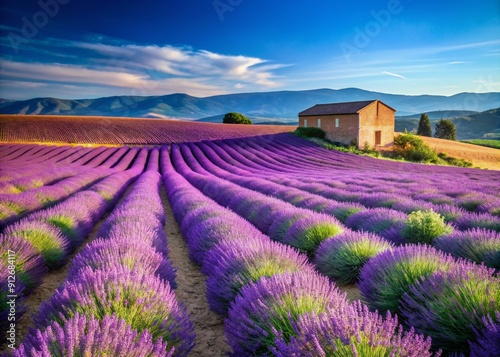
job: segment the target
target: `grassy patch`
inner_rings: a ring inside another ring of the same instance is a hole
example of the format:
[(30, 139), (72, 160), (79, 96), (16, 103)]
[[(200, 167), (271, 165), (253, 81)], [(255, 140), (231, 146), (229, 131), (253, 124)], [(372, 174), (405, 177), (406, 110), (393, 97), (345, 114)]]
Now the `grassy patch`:
[(493, 148), (500, 149), (500, 140), (477, 139), (476, 139), (473, 139), (469, 140), (463, 140), (460, 142), (468, 143), (481, 146), (489, 147)]

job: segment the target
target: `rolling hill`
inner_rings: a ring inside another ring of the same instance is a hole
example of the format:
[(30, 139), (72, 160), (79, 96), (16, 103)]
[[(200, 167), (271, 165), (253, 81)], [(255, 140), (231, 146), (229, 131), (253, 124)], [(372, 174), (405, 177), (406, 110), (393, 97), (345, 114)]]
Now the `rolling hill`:
[(232, 111), (240, 112), (252, 118), (259, 118), (259, 122), (273, 120), (296, 122), (298, 112), (319, 103), (324, 103), (379, 99), (397, 110), (399, 115), (412, 115), (424, 112), (441, 110), (480, 111), (500, 107), (500, 93), (462, 93), (451, 96), (422, 95), (414, 96), (381, 93), (352, 88), (336, 90), (323, 89), (300, 91), (283, 91), (231, 94), (200, 98), (182, 94), (143, 97), (139, 96), (120, 96), (91, 99), (70, 100), (53, 98), (38, 98), (20, 101), (0, 100), (0, 114), (21, 114), (117, 116), (132, 117), (162, 117), (199, 119), (213, 117)]
[[(468, 139), (490, 137), (500, 133), (500, 122), (497, 111), (489, 109), (500, 107), (500, 93), (462, 93), (451, 96), (422, 95), (416, 96), (390, 94), (368, 91), (355, 88), (338, 89), (326, 89), (246, 93), (215, 96), (200, 98), (184, 94), (173, 94), (162, 96), (120, 96), (73, 100), (53, 98), (37, 98), (20, 101), (0, 99), (0, 114), (51, 115), (76, 116), (100, 116), (131, 117), (163, 119), (189, 119), (203, 122), (220, 123), (224, 114), (233, 111), (245, 114), (258, 124), (275, 124), (296, 125), (298, 112), (319, 103), (340, 102), (379, 99), (397, 110), (396, 131), (412, 130), (417, 127), (420, 113), (427, 112), (432, 120), (452, 117), (457, 126), (459, 139)], [(486, 110), (490, 112), (480, 113)]]

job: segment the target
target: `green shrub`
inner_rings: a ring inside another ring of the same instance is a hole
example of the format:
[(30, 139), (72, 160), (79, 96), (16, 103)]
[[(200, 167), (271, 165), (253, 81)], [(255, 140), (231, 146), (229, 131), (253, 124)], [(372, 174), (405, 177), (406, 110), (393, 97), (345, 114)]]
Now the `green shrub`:
[(295, 131), (296, 134), (303, 137), (313, 137), (317, 138), (324, 139), (326, 134), (322, 129), (314, 127), (298, 127)]
[(453, 228), (445, 223), (443, 217), (431, 209), (430, 211), (417, 211), (413, 212), (409, 215), (403, 230), (403, 236), (408, 243), (425, 243), (430, 244), (433, 240), (439, 236), (452, 233)]
[(363, 150), (362, 150), (364, 154), (367, 154), (371, 156), (378, 157), (380, 156), (379, 150), (378, 152), (375, 148), (375, 147), (370, 146), (368, 142), (365, 142)]
[(223, 123), (230, 124), (252, 124), (252, 122), (249, 118), (242, 114), (236, 112), (232, 112), (224, 115), (223, 119)]
[(414, 134), (409, 132), (406, 132), (395, 137), (394, 142), (394, 156), (397, 158), (404, 159), (410, 161), (416, 162), (435, 163), (439, 163), (440, 160), (436, 152), (426, 145), (421, 138)]

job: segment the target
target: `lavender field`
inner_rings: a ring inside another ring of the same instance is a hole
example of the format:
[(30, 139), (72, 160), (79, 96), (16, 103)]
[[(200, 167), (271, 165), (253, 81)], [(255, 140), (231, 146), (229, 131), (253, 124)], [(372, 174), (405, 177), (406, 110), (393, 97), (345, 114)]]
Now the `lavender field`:
[[(493, 171), (395, 162), (327, 150), (291, 134), (282, 134), (182, 143), (153, 147), (94, 148), (14, 144), (0, 144), (0, 217), (2, 253), (0, 263), (0, 313), (1, 347), (9, 356), (206, 356), (227, 351), (232, 356), (500, 356), (500, 171)], [(221, 319), (225, 345), (210, 349), (199, 344), (216, 345), (217, 338), (204, 336), (188, 299), (182, 298), (179, 266), (170, 247), (173, 238), (167, 234), (169, 222), (177, 221), (192, 266), (205, 276), (202, 288), (209, 309)], [(26, 302), (48, 285), (48, 277), (59, 270), (65, 272), (53, 291), (35, 308)], [(346, 290), (356, 290), (360, 300), (348, 298)], [(27, 333), (19, 334), (19, 325), (26, 325)]]

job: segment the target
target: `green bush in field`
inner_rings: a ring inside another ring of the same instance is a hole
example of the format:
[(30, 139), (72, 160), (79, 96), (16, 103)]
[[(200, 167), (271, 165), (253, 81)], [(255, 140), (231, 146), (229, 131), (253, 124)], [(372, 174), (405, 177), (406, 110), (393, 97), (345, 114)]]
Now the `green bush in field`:
[(230, 124), (252, 124), (252, 122), (249, 118), (242, 114), (234, 112), (232, 112), (224, 115), (223, 119), (223, 123)]
[(326, 134), (322, 129), (314, 127), (298, 127), (295, 131), (296, 134), (300, 136), (307, 137), (313, 137), (317, 138), (324, 139)]
[(394, 154), (396, 158), (401, 158), (409, 161), (431, 163), (439, 163), (440, 160), (436, 152), (426, 145), (421, 138), (414, 134), (409, 132), (405, 132), (395, 137), (394, 142)]
[(443, 217), (432, 210), (426, 211), (413, 211), (408, 217), (403, 232), (403, 236), (408, 243), (425, 243), (430, 244), (436, 238), (443, 235), (452, 233), (453, 229), (450, 225), (446, 224)]

